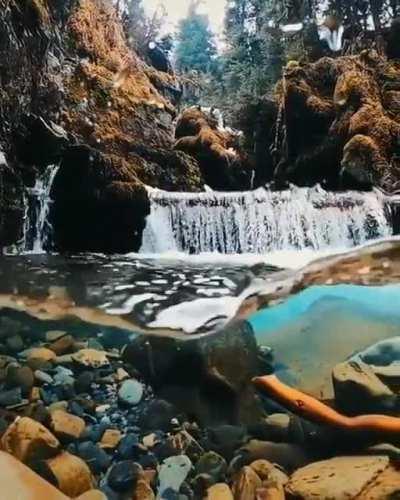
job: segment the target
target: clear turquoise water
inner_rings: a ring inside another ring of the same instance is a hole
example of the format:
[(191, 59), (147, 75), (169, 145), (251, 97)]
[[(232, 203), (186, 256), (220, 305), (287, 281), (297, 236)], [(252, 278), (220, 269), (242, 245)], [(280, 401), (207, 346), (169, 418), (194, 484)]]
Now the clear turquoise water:
[(272, 349), (275, 369), (281, 379), (319, 397), (330, 399), (332, 395), (331, 370), (338, 363), (382, 340), (397, 337), (400, 333), (400, 285), (391, 285), (379, 287), (368, 287), (348, 285), (320, 286), (310, 288), (290, 298), (283, 303), (256, 313), (248, 320), (253, 328), (259, 345)]

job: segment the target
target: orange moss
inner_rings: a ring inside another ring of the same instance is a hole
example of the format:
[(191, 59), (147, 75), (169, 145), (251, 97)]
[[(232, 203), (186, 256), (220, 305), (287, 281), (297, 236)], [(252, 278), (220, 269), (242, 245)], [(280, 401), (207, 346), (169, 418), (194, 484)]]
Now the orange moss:
[(118, 69), (124, 59), (129, 55), (121, 25), (118, 21), (115, 10), (110, 3), (104, 2), (100, 0), (79, 0), (78, 4), (73, 15), (70, 20), (69, 25), (74, 41), (78, 49), (89, 57), (101, 63), (110, 69), (114, 71)]
[[(323, 169), (329, 164), (331, 179), (337, 178), (341, 167), (350, 174), (357, 182), (366, 179), (375, 179), (375, 184), (383, 186), (385, 177), (385, 189), (390, 189), (386, 182), (388, 169), (394, 172), (393, 167), (399, 151), (400, 125), (400, 63), (386, 61), (373, 50), (367, 50), (356, 56), (346, 56), (335, 59), (323, 58), (312, 64), (301, 65), (293, 62), (286, 68), (284, 79), (277, 88), (276, 94), (284, 106), (287, 129), (289, 160), (297, 162), (295, 168), (315, 168), (315, 182), (327, 176)], [(304, 175), (298, 169), (294, 177), (294, 183)]]
[(174, 113), (174, 109), (159, 93), (150, 81), (147, 66), (128, 48), (120, 22), (112, 5), (100, 0), (80, 0), (71, 17), (69, 23), (71, 38), (79, 52), (87, 57), (76, 69), (66, 82), (66, 107), (62, 115), (65, 128), (88, 144), (109, 154), (118, 156), (127, 163), (131, 163), (133, 169), (140, 170), (139, 166), (132, 159), (130, 152), (131, 145), (142, 142), (155, 147), (172, 147), (172, 138), (167, 131), (154, 125), (157, 114), (163, 112)]
[(212, 129), (206, 121), (201, 120), (191, 125), (195, 129), (201, 128), (196, 135), (192, 136), (183, 137), (177, 140), (175, 144), (175, 149), (183, 151), (197, 158), (198, 157), (203, 155), (215, 157), (218, 160), (228, 163), (236, 158), (236, 153), (228, 149), (231, 138), (226, 134)]
[(50, 14), (49, 16), (47, 1), (45, 0), (30, 0), (30, 2), (28, 2), (31, 6), (31, 7), (34, 11), (42, 24), (49, 24), (50, 22)]

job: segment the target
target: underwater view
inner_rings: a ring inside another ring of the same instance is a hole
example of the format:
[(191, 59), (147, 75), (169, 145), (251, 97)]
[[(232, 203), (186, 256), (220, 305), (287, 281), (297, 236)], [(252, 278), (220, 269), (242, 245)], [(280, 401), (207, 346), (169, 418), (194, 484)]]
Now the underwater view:
[(0, 500), (400, 500), (400, 4), (395, 1), (139, 0), (0, 0)]

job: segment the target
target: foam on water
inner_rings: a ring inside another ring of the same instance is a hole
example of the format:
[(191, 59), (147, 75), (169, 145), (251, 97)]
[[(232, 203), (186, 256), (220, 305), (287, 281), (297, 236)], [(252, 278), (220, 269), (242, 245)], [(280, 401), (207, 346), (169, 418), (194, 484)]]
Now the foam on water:
[(377, 238), (388, 237), (393, 233), (389, 219), (390, 209), (386, 198), (378, 192), (361, 193), (357, 192), (333, 193), (317, 188), (293, 188), (286, 191), (274, 192), (261, 188), (254, 191), (231, 193), (214, 192), (191, 193), (174, 193), (150, 189), (151, 212), (147, 219), (141, 252), (146, 254), (172, 252), (199, 254), (205, 253), (240, 254), (246, 253), (262, 255), (279, 251), (307, 250), (321, 252), (349, 248)]

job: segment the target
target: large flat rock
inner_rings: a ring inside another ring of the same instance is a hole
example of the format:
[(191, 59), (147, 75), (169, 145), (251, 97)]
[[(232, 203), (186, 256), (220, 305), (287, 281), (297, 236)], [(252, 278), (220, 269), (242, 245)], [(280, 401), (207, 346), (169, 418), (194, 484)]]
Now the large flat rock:
[(16, 459), (7, 453), (0, 451), (0, 477), (1, 491), (0, 495), (3, 500), (11, 500), (15, 499), (22, 500), (69, 500), (69, 497), (66, 496), (27, 467)]
[(314, 463), (298, 470), (294, 473), (286, 487), (286, 492), (296, 498), (303, 500), (333, 500), (354, 499), (359, 498), (358, 495), (384, 471), (388, 467), (389, 461), (388, 457), (380, 456), (355, 456), (353, 457), (337, 457), (332, 459)]

